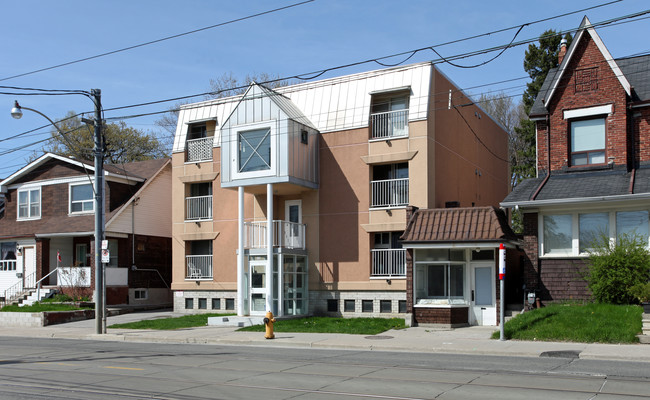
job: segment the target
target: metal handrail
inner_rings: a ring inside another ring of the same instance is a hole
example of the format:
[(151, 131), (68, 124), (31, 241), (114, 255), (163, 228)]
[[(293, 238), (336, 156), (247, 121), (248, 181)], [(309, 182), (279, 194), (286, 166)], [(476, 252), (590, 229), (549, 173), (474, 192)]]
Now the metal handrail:
[[(41, 282), (45, 279), (49, 277), (51, 275), (56, 272), (58, 273), (59, 268), (60, 267), (57, 267), (45, 276), (40, 279), (40, 280), (36, 282), (37, 294), (37, 301), (40, 301), (40, 296)], [(57, 280), (58, 278), (58, 274), (57, 275)]]
[(18, 293), (22, 293), (25, 289), (25, 288), (29, 288), (29, 285), (25, 284), (35, 279), (35, 272), (25, 277), (8, 288), (4, 292), (4, 304), (9, 303)]

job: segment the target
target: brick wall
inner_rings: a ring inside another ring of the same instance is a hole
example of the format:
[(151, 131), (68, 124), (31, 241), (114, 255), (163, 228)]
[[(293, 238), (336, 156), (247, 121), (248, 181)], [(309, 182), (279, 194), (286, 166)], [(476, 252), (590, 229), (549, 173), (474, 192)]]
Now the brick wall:
[(587, 283), (582, 277), (586, 269), (586, 261), (581, 259), (542, 259), (540, 263), (540, 275), (542, 283), (538, 294), (543, 301), (559, 301), (574, 300), (579, 301), (591, 299), (591, 295), (587, 287)]
[(468, 324), (468, 319), (469, 311), (468, 307), (438, 308), (430, 308), (416, 307), (414, 310), (414, 321), (419, 324), (431, 324), (454, 325), (459, 325)]
[(523, 221), (524, 231), (523, 236), (525, 255), (523, 262), (523, 282), (526, 286), (527, 290), (537, 289), (539, 281), (538, 270), (538, 256), (539, 252), (538, 237), (538, 213), (527, 213), (523, 215)]
[[(545, 121), (537, 121), (538, 135), (538, 170), (547, 170), (547, 127), (550, 131), (550, 151), (551, 171), (556, 171), (570, 166), (570, 145), (569, 141), (570, 127), (570, 121), (564, 119), (563, 112), (567, 110), (603, 105), (612, 105), (612, 113), (606, 117), (606, 163), (612, 156), (616, 165), (627, 165), (629, 147), (627, 138), (628, 118), (626, 107), (627, 103), (627, 95), (620, 82), (589, 35), (585, 34), (576, 48), (565, 73), (560, 81), (548, 107), (550, 115), (550, 123), (548, 128)], [(584, 85), (576, 84), (576, 79), (580, 74), (584, 75), (585, 71), (592, 71), (594, 78), (591, 85)]]

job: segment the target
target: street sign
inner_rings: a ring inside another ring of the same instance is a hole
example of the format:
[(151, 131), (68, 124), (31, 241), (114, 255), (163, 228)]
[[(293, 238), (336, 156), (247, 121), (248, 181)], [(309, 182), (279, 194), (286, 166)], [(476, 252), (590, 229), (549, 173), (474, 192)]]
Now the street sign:
[(102, 249), (101, 256), (101, 262), (104, 263), (110, 263), (110, 254), (108, 249)]
[(103, 250), (107, 250), (108, 248), (108, 240), (102, 240), (101, 243), (101, 249)]

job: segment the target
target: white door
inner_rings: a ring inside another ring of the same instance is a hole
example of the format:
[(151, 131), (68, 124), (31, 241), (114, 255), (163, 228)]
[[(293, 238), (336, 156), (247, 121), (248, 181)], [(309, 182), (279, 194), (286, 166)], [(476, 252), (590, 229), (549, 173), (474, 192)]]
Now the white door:
[[(36, 280), (36, 270), (35, 249), (32, 245), (28, 247), (23, 247), (23, 272), (24, 280), (23, 282), (27, 285), (31, 284), (35, 284)], [(33, 275), (31, 279), (28, 278)]]
[(266, 260), (255, 260), (250, 262), (250, 288), (249, 292), (250, 300), (250, 315), (264, 315), (266, 312), (266, 299), (267, 293), (266, 282), (267, 264)]
[(471, 318), (470, 323), (474, 325), (496, 325), (497, 321), (496, 314), (496, 296), (495, 291), (496, 287), (495, 280), (494, 267), (493, 263), (471, 263), (471, 270)]
[(289, 248), (299, 248), (303, 247), (302, 226), (301, 228), (302, 220), (302, 200), (287, 200), (285, 203), (285, 221), (291, 222), (285, 230), (284, 233), (285, 246)]

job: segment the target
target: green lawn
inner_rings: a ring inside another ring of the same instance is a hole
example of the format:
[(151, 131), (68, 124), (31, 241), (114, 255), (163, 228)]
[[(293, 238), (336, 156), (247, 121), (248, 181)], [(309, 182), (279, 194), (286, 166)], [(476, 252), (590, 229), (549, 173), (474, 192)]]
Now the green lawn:
[[(404, 319), (398, 318), (342, 318), (320, 317), (306, 317), (308, 318), (287, 319), (279, 320), (274, 323), (274, 328), (275, 332), (297, 332), (320, 333), (338, 333), (353, 334), (374, 335), (392, 329), (401, 329), (405, 328), (405, 324)], [(242, 331), (249, 331), (262, 332), (266, 329), (264, 325), (253, 325), (255, 326), (245, 327), (238, 330)]]
[[(504, 331), (506, 339), (549, 341), (562, 341), (588, 343), (635, 343), (639, 341), (636, 335), (642, 331), (642, 323), (641, 319), (642, 307), (631, 305), (593, 304), (582, 305), (568, 305), (554, 304), (521, 314), (504, 324)], [(498, 330), (491, 336), (495, 339), (499, 338)]]
[(35, 303), (35, 304), (28, 306), (9, 305), (5, 306), (0, 309), (1, 312), (34, 312), (57, 311), (69, 311), (85, 309), (92, 309), (89, 307), (79, 307), (75, 305), (69, 304), (51, 304)]
[(195, 327), (206, 326), (209, 317), (213, 317), (235, 315), (233, 314), (221, 314), (212, 313), (208, 314), (199, 314), (187, 315), (179, 317), (165, 318), (139, 321), (135, 322), (119, 324), (115, 324), (108, 326), (108, 328), (129, 329), (142, 329), (165, 330), (170, 330)]

